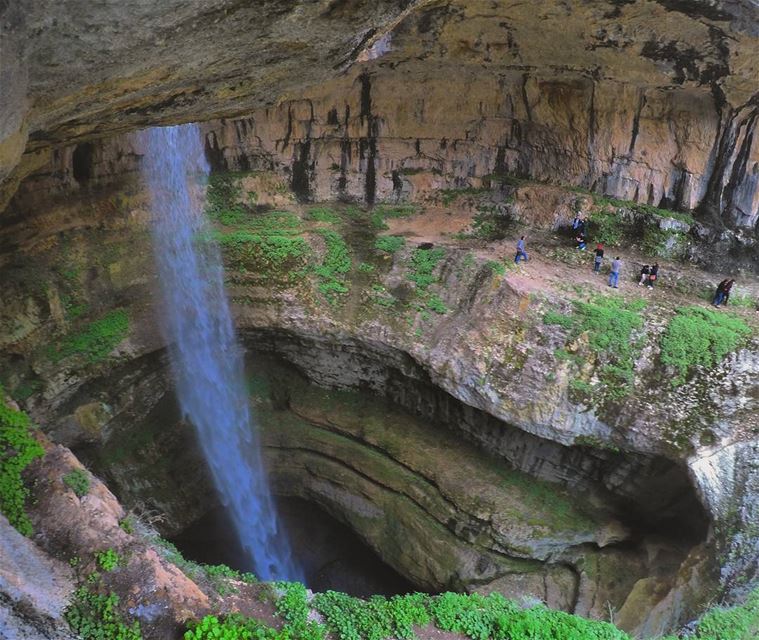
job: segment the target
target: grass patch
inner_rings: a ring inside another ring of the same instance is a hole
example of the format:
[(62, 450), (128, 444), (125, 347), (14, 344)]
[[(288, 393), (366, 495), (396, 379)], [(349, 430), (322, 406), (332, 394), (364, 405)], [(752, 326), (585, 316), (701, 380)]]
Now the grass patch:
[(129, 316), (125, 310), (113, 310), (98, 320), (89, 323), (83, 327), (81, 331), (67, 336), (56, 346), (50, 348), (48, 352), (50, 359), (54, 362), (58, 362), (73, 355), (85, 358), (89, 364), (95, 364), (106, 359), (112, 350), (127, 336), (129, 329)]
[(728, 354), (736, 350), (751, 334), (751, 329), (743, 320), (730, 314), (722, 313), (697, 306), (680, 307), (676, 314), (671, 320), (661, 340), (661, 362), (675, 370), (675, 375), (672, 380), (672, 385), (677, 386), (683, 384), (696, 367), (712, 368), (719, 364)]
[(25, 504), (30, 492), (22, 479), (22, 471), (35, 459), (41, 457), (44, 453), (43, 447), (32, 436), (32, 424), (26, 413), (15, 410), (5, 404), (3, 390), (0, 386), (0, 511), (19, 532), (27, 536), (32, 535), (32, 524), (25, 510)]

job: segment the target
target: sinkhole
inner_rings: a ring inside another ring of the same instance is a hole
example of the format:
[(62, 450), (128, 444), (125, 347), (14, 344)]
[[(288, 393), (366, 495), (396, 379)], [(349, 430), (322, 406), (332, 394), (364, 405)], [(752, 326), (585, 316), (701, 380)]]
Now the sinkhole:
[[(709, 523), (683, 467), (662, 458), (581, 446), (568, 447), (530, 435), (460, 401), (438, 387), (409, 355), (378, 345), (281, 330), (246, 331), (248, 394), (260, 431), (265, 470), (295, 556), (312, 590), (337, 590), (360, 596), (425, 591), (495, 591), (585, 615), (601, 616), (600, 602), (621, 609), (640, 580), (655, 580), (660, 590), (675, 588), (679, 568), (707, 544)], [(150, 515), (156, 528), (191, 560), (249, 571), (198, 448), (192, 426), (182, 421), (171, 386), (165, 353), (157, 352), (132, 362), (79, 392), (88, 398), (108, 396), (116, 411), (101, 440), (81, 444), (74, 450), (102, 477), (127, 508)]]

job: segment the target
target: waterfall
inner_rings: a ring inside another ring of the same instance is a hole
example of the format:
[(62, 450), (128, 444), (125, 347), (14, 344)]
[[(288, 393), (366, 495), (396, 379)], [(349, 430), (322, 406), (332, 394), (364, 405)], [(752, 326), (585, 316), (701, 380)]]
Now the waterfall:
[(196, 125), (151, 128), (141, 133), (144, 150), (143, 173), (151, 194), (153, 243), (158, 269), (163, 306), (159, 308), (170, 353), (171, 364), (181, 411), (194, 426), (218, 491), (235, 524), (239, 538), (258, 577), (262, 579), (303, 579), (293, 561), (286, 534), (279, 526), (275, 508), (263, 467), (258, 435), (247, 397), (242, 352), (237, 340), (224, 288), (222, 263), (218, 247), (212, 240), (203, 215), (203, 186), (209, 171), (204, 155), (201, 133)]

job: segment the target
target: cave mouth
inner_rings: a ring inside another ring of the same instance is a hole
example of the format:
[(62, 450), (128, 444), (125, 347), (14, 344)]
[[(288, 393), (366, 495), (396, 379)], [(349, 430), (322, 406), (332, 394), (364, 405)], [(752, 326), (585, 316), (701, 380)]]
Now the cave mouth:
[[(276, 504), (283, 535), (287, 535), (290, 541), (295, 565), (302, 569), (306, 586), (316, 593), (331, 590), (340, 591), (356, 597), (369, 597), (375, 594), (389, 596), (414, 592), (416, 587), (388, 565), (349, 528), (316, 505), (304, 499), (295, 497), (277, 497)], [(219, 506), (211, 510), (170, 540), (188, 560), (210, 565), (223, 564), (240, 571), (253, 570), (244, 560), (245, 555), (235, 534), (234, 527), (225, 509)]]

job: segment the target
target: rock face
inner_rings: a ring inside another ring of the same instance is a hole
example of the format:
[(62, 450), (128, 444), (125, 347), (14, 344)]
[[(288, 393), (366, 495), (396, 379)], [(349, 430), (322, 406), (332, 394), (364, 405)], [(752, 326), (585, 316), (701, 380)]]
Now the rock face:
[[(535, 3), (463, 1), (417, 3), (387, 2), (346, 6), (336, 3), (270, 3), (254, 9), (220, 1), (202, 11), (198, 3), (156, 7), (143, 4), (125, 21), (110, 8), (68, 14), (57, 27), (55, 8), (32, 10), (22, 4), (6, 35), (10, 52), (28, 36), (28, 51), (4, 71), (9, 78), (2, 158), (7, 171), (18, 161), (28, 131), (30, 143), (17, 173), (27, 173), (45, 159), (49, 147), (76, 141), (80, 177), (86, 178), (92, 148), (86, 141), (93, 136), (152, 124), (243, 115), (242, 119), (210, 123), (208, 145), (217, 164), (232, 168), (282, 168), (300, 198), (378, 200), (414, 197), (431, 188), (480, 184), (484, 177), (512, 174), (580, 186), (643, 203), (710, 212), (731, 226), (752, 230), (759, 216), (759, 138), (755, 135), (759, 104), (757, 8), (750, 0), (708, 3), (643, 0), (572, 5), (554, 0)], [(51, 66), (50, 60), (73, 48), (73, 65)], [(340, 78), (328, 78), (357, 60)]]
[(65, 631), (68, 627), (63, 619), (63, 613), (74, 587), (72, 572), (69, 566), (47, 555), (30, 540), (18, 533), (8, 522), (4, 516), (0, 516), (0, 637), (22, 640), (35, 640), (45, 638), (49, 640), (64, 640), (74, 637)]
[[(66, 141), (93, 138), (107, 133), (153, 124), (196, 120), (243, 112), (261, 104), (271, 104), (281, 95), (328, 77), (349, 64), (415, 3), (403, 0), (351, 3), (325, 1), (244, 3), (229, 0), (202, 1), (138, 2), (120, 6), (73, 2), (64, 7), (56, 2), (20, 2), (0, 7), (3, 95), (0, 99), (0, 180), (14, 169), (25, 149), (28, 156)], [(25, 160), (18, 170), (29, 171)], [(86, 155), (86, 145), (79, 152)]]

